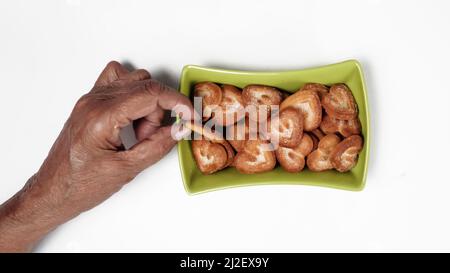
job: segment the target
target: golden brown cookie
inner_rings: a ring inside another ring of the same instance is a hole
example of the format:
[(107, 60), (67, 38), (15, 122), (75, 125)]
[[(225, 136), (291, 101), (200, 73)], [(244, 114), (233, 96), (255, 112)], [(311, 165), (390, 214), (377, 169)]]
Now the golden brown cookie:
[(276, 150), (276, 157), (278, 161), (283, 169), (289, 172), (299, 172), (303, 170), (305, 165), (305, 157), (312, 151), (313, 147), (313, 140), (306, 132), (303, 136), (299, 145), (294, 148), (280, 147)]
[(225, 84), (222, 87), (222, 99), (217, 110), (216, 114), (214, 117), (218, 125), (223, 126), (228, 126), (234, 124), (245, 116), (244, 107), (245, 109), (244, 103), (242, 98), (242, 94), (241, 90), (234, 86)]
[(194, 97), (202, 97), (202, 105), (203, 111), (202, 116), (203, 120), (207, 120), (212, 116), (212, 112), (218, 107), (222, 100), (222, 89), (217, 84), (210, 82), (200, 82), (195, 85), (194, 90)]
[(279, 145), (285, 147), (289, 147), (293, 148), (299, 145), (301, 141), (303, 134), (303, 117), (301, 111), (293, 107), (289, 107), (284, 109), (279, 113), (278, 120), (274, 119), (270, 119), (267, 126), (269, 127), (268, 130), (269, 135), (272, 142), (278, 140)]
[(340, 133), (342, 136), (347, 137), (353, 135), (360, 134), (361, 132), (361, 126), (360, 122), (358, 118), (350, 120), (341, 120), (333, 118), (330, 116), (326, 114), (323, 119), (321, 123), (320, 127), (323, 132), (327, 134), (332, 133)]
[(349, 120), (356, 119), (358, 111), (357, 106), (351, 91), (345, 84), (335, 84), (331, 86), (328, 94), (324, 95), (322, 99), (322, 104), (327, 114), (334, 118), (338, 119)]
[(290, 96), (284, 100), (280, 106), (280, 110), (283, 110), (289, 107), (292, 107), (298, 109), (302, 112), (303, 116), (303, 126), (305, 131), (311, 131), (319, 127), (322, 117), (322, 109), (319, 97), (315, 91), (307, 90), (299, 91)]
[(272, 106), (276, 105), (280, 105), (282, 99), (282, 95), (280, 91), (276, 88), (268, 86), (260, 85), (248, 85), (243, 89), (242, 94), (242, 98), (245, 106), (253, 106), (255, 111), (249, 112), (249, 117), (254, 120), (259, 120), (258, 115), (259, 111), (268, 113), (266, 117), (260, 117), (264, 119), (270, 115), (271, 110)]
[(221, 170), (226, 167), (232, 162), (233, 158), (230, 158), (230, 152), (224, 144), (218, 143), (214, 143), (205, 139), (200, 140), (192, 140), (191, 142), (193, 155), (197, 165), (201, 172), (205, 174), (211, 174), (217, 171)]
[(306, 83), (301, 89), (300, 91), (311, 90), (317, 92), (318, 95), (321, 100), (326, 93), (327, 95), (329, 91), (328, 87), (322, 84), (318, 83)]
[(310, 154), (308, 155), (307, 160), (307, 165), (310, 170), (316, 172), (322, 171), (329, 170), (333, 168), (330, 158), (332, 152), (336, 146), (340, 142), (340, 138), (334, 134), (328, 134), (319, 141), (318, 148)]
[(342, 172), (346, 172), (352, 169), (356, 165), (359, 152), (362, 150), (363, 145), (363, 141), (360, 135), (354, 135), (346, 138), (335, 147), (330, 156), (331, 162), (333, 166), (337, 171)]
[(203, 137), (207, 140), (210, 140), (214, 142), (220, 142), (224, 141), (224, 139), (222, 135), (207, 127), (200, 123), (196, 123), (193, 121), (187, 121), (183, 123), (184, 127), (189, 129), (193, 132), (194, 132)]
[(271, 170), (275, 167), (276, 163), (276, 159), (275, 154), (273, 151), (266, 149), (268, 145), (270, 145), (267, 141), (257, 140), (247, 140), (242, 150), (237, 153), (234, 159), (233, 165), (240, 173), (249, 174), (265, 172)]

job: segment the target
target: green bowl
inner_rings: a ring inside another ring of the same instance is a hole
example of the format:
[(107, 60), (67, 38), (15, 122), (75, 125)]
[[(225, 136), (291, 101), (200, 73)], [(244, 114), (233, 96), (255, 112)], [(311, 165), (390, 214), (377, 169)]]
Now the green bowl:
[(358, 105), (364, 143), (364, 147), (360, 153), (357, 165), (350, 171), (346, 173), (340, 173), (334, 170), (322, 172), (312, 172), (306, 169), (299, 173), (288, 173), (279, 166), (269, 172), (257, 174), (241, 174), (234, 168), (228, 168), (210, 175), (203, 175), (197, 167), (191, 149), (190, 140), (181, 140), (178, 145), (179, 160), (183, 182), (187, 193), (194, 194), (214, 190), (240, 186), (261, 185), (271, 184), (276, 185), (284, 184), (297, 185), (308, 185), (321, 186), (354, 191), (359, 191), (364, 188), (367, 174), (370, 140), (370, 123), (367, 96), (362, 69), (358, 61), (354, 60), (349, 60), (344, 62), (320, 67), (298, 70), (271, 72), (259, 72), (228, 70), (187, 65), (183, 69), (180, 84), (180, 92), (187, 96), (191, 95), (191, 91), (196, 83), (204, 81), (210, 81), (225, 84), (231, 84), (242, 88), (249, 84), (260, 84), (273, 86), (291, 93), (295, 92), (306, 83), (315, 82), (330, 85), (336, 83), (345, 83), (352, 91)]

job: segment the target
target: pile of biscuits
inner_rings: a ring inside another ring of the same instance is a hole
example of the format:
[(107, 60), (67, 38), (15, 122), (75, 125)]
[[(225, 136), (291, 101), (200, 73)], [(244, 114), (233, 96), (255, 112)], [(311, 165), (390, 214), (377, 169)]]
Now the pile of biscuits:
[[(220, 85), (210, 82), (202, 82), (195, 85), (194, 90), (194, 97), (202, 97), (202, 123), (213, 121), (220, 126), (220, 130), (233, 132), (231, 138), (218, 136), (200, 126), (190, 125), (192, 130), (202, 135), (201, 139), (191, 141), (193, 154), (197, 165), (201, 172), (205, 174), (210, 174), (228, 167), (234, 167), (241, 173), (249, 174), (270, 171), (279, 163), (282, 168), (289, 172), (300, 172), (307, 166), (310, 171), (318, 172), (334, 169), (340, 172), (346, 172), (350, 170), (356, 165), (359, 153), (363, 147), (363, 140), (361, 136), (361, 126), (358, 116), (358, 108), (351, 91), (345, 84), (338, 83), (330, 87), (317, 83), (309, 83), (293, 94), (288, 94), (274, 87), (259, 85), (248, 85), (243, 90), (231, 85)], [(250, 121), (255, 121), (259, 125), (267, 129), (255, 131), (249, 127)], [(278, 146), (274, 149), (267, 149), (271, 143), (269, 139), (274, 136), (278, 138)], [(273, 106), (277, 106), (278, 119), (275, 123), (271, 118), (274, 110)], [(255, 111), (249, 111), (244, 115), (239, 115), (241, 109), (252, 106)]]

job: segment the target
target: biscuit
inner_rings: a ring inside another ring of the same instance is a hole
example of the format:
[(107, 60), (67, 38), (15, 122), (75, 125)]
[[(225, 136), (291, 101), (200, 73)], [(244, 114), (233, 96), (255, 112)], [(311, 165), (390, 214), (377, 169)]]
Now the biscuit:
[(333, 166), (337, 171), (342, 172), (346, 172), (353, 168), (356, 165), (359, 152), (362, 150), (363, 145), (363, 141), (360, 135), (354, 135), (346, 138), (335, 147), (330, 156), (331, 162)]
[(298, 109), (302, 112), (303, 116), (303, 126), (305, 131), (311, 131), (319, 127), (322, 117), (322, 109), (319, 97), (315, 91), (309, 90), (305, 90), (303, 91), (299, 91), (290, 96), (283, 101), (280, 106), (281, 111), (289, 107), (292, 107)]
[(183, 123), (183, 127), (187, 128), (208, 140), (210, 140), (214, 142), (221, 142), (225, 141), (222, 135), (217, 131), (212, 130), (212, 129), (207, 127), (200, 123), (201, 124), (196, 123), (193, 121), (187, 121)]
[(358, 111), (357, 109), (357, 105), (351, 92), (348, 87), (344, 84), (335, 84), (331, 86), (328, 94), (324, 95), (322, 99), (322, 104), (327, 114), (334, 118), (338, 119), (349, 120), (356, 119)]
[(260, 117), (265, 119), (270, 115), (272, 106), (280, 105), (282, 99), (282, 95), (280, 91), (276, 88), (268, 86), (260, 85), (247, 85), (242, 92), (242, 98), (245, 106), (254, 106), (256, 110), (249, 113), (249, 117), (254, 120), (259, 120), (258, 116), (259, 111), (267, 113), (266, 117)]
[(222, 143), (214, 143), (205, 139), (200, 140), (192, 140), (191, 142), (193, 155), (197, 165), (200, 171), (204, 174), (211, 174), (217, 171), (221, 170), (231, 164), (233, 160), (233, 156), (230, 157), (230, 149), (234, 156), (234, 153), (231, 147), (227, 148), (226, 144), (230, 145), (226, 142)]
[(306, 83), (300, 90), (300, 91), (311, 90), (317, 92), (318, 95), (320, 99), (329, 92), (329, 88), (326, 86), (322, 84), (318, 83)]
[(233, 164), (240, 173), (249, 174), (265, 172), (273, 169), (276, 164), (276, 159), (275, 154), (272, 150), (265, 149), (267, 145), (271, 145), (267, 141), (257, 140), (249, 140), (245, 142), (243, 149), (236, 154)]
[(218, 108), (216, 110), (214, 117), (218, 125), (223, 126), (227, 126), (231, 125), (235, 123), (244, 117), (245, 117), (244, 107), (244, 103), (242, 98), (242, 94), (241, 90), (234, 86), (225, 84), (222, 87), (222, 98)]
[(279, 113), (278, 120), (274, 119), (270, 119), (267, 126), (268, 128), (268, 133), (272, 141), (277, 139), (280, 146), (293, 148), (299, 145), (301, 141), (303, 134), (303, 118), (302, 114), (299, 109), (294, 108), (290, 107), (284, 109)]
[(361, 132), (361, 126), (360, 122), (358, 118), (349, 120), (344, 120), (336, 119), (326, 114), (323, 119), (321, 123), (320, 128), (323, 132), (327, 134), (332, 133), (340, 133), (342, 136), (347, 137), (353, 135), (360, 134)]
[(207, 120), (212, 116), (212, 112), (218, 107), (222, 100), (222, 89), (217, 84), (210, 82), (200, 82), (195, 85), (194, 90), (194, 97), (202, 97), (202, 105), (203, 111), (202, 116), (203, 120)]
[(333, 167), (332, 162), (331, 164), (330, 156), (335, 147), (337, 146), (340, 141), (340, 139), (337, 135), (333, 134), (328, 134), (319, 141), (318, 148), (307, 156), (307, 166), (311, 171), (318, 172), (332, 169)]
[(305, 157), (312, 151), (313, 147), (313, 141), (311, 137), (306, 133), (303, 136), (299, 145), (293, 148), (282, 147), (280, 146), (276, 151), (276, 157), (278, 161), (283, 169), (289, 172), (299, 172), (303, 170), (305, 165)]

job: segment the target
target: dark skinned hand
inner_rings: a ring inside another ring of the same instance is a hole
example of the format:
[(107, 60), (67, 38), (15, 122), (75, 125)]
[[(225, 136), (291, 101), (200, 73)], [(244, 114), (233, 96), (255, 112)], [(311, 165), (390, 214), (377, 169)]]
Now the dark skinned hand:
[[(130, 72), (117, 62), (110, 62), (99, 77), (91, 91), (82, 97), (76, 104), (70, 116), (40, 169), (27, 183), (23, 189), (0, 207), (0, 252), (19, 251), (29, 251), (49, 232), (59, 225), (96, 206), (118, 191), (143, 170), (158, 161), (172, 149), (176, 141), (171, 135), (171, 126), (162, 126), (161, 124), (165, 110), (174, 110), (178, 113), (193, 110), (189, 99), (170, 87), (152, 79), (148, 71), (140, 69)], [(133, 122), (136, 135), (139, 142), (128, 150), (125, 150), (119, 136), (120, 130)]]

